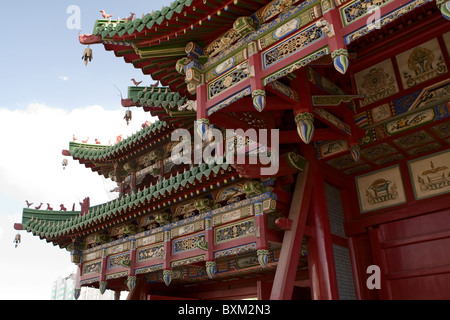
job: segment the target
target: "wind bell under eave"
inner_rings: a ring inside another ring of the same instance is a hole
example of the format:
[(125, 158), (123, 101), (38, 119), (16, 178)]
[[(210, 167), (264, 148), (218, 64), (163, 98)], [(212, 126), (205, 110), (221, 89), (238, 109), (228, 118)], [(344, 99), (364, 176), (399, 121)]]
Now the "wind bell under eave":
[(129, 124), (129, 123), (132, 119), (132, 114), (131, 110), (128, 109), (125, 114), (124, 119), (126, 120), (127, 124), (128, 126)]
[(85, 66), (87, 66), (88, 62), (91, 62), (93, 58), (93, 54), (92, 49), (88, 46), (84, 51), (82, 58), (84, 61)]
[(20, 233), (17, 233), (13, 242), (15, 243), (15, 247), (16, 249), (18, 245), (21, 241), (21, 237)]
[(62, 162), (63, 171), (64, 170), (65, 170), (68, 164), (68, 161), (65, 157)]

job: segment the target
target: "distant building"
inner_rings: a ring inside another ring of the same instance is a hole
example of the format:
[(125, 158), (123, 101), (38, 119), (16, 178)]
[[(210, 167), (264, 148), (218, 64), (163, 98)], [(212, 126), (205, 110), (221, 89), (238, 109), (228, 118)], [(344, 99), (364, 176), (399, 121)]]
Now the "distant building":
[(115, 300), (115, 295), (114, 291), (110, 290), (106, 290), (103, 295), (101, 293), (99, 289), (90, 287), (83, 287), (81, 291), (80, 296), (78, 300)]
[[(74, 300), (75, 274), (72, 274), (64, 278), (60, 276), (53, 284), (51, 296), (51, 300)], [(95, 288), (87, 287), (83, 287), (80, 294), (79, 300), (115, 300), (115, 295), (114, 291), (108, 290), (102, 295), (99, 289)]]
[(51, 300), (74, 300), (74, 295), (73, 295), (75, 284), (75, 276), (76, 275), (72, 274), (64, 278), (62, 277), (58, 277), (58, 278), (54, 283), (52, 287)]

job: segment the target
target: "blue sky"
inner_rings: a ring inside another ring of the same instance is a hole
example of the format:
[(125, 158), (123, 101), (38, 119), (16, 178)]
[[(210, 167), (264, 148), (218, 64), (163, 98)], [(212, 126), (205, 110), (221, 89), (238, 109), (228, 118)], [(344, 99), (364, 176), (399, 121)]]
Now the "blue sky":
[[(126, 63), (120, 58), (116, 58), (112, 52), (107, 52), (99, 45), (92, 46), (95, 61), (86, 67), (82, 63), (81, 58), (84, 48), (78, 41), (78, 30), (67, 29), (66, 22), (70, 15), (66, 13), (69, 5), (78, 5), (81, 11), (81, 33), (92, 33), (95, 20), (101, 18), (99, 10), (103, 9), (117, 17), (129, 17), (130, 11), (136, 13), (138, 17), (169, 4), (170, 0), (104, 1), (54, 1), (45, 0), (35, 1), (27, 0), (25, 1), (0, 1), (3, 28), (0, 55), (0, 69), (3, 76), (0, 79), (0, 86), (7, 94), (0, 95), (0, 107), (11, 108), (25, 108), (30, 102), (43, 102), (49, 105), (67, 108), (81, 107), (91, 104), (103, 104), (112, 107), (118, 103), (115, 85), (125, 91), (132, 77), (152, 83), (151, 77), (143, 75), (141, 71)], [(67, 81), (63, 81), (60, 77), (66, 77)]]
[(59, 277), (68, 275), (76, 268), (70, 262), (70, 254), (22, 230), (22, 243), (14, 249), (13, 239), (17, 231), (13, 230), (13, 222), (20, 222), (21, 214), (27, 200), (34, 203), (31, 209), (42, 202), (56, 208), (63, 203), (68, 209), (88, 195), (93, 205), (108, 201), (118, 195), (110, 192), (114, 184), (93, 173), (77, 162), (69, 159), (69, 166), (63, 171), (61, 164), (63, 157), (60, 151), (67, 149), (73, 134), (82, 139), (89, 137), (91, 142), (96, 138), (106, 144), (120, 134), (127, 136), (137, 131), (146, 120), (155, 120), (138, 108), (133, 110), (133, 120), (128, 127), (123, 119), (125, 111), (121, 106), (116, 85), (125, 96), (128, 86), (132, 85), (130, 79), (144, 80), (143, 84), (153, 84), (153, 80), (111, 52), (106, 52), (101, 44), (92, 46), (94, 59), (86, 68), (81, 58), (85, 47), (78, 42), (78, 30), (67, 29), (67, 8), (71, 5), (77, 5), (81, 11), (81, 33), (92, 33), (95, 21), (101, 18), (100, 10), (122, 17), (129, 17), (130, 11), (136, 13), (138, 17), (169, 4), (170, 0), (144, 1), (28, 1), (0, 1), (3, 28), (0, 55), (0, 164), (0, 253), (0, 299), (50, 299), (52, 283)]

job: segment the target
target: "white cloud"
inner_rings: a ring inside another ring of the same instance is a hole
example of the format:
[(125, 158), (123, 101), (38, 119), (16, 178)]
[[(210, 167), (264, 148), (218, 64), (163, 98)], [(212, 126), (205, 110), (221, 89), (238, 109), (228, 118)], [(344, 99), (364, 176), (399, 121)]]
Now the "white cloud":
[(62, 149), (68, 149), (73, 134), (84, 139), (89, 136), (92, 142), (96, 138), (106, 145), (110, 139), (114, 143), (117, 135), (122, 134), (124, 138), (141, 129), (141, 124), (148, 120), (155, 121), (149, 114), (140, 109), (133, 109), (133, 119), (128, 127), (123, 119), (125, 113), (123, 109), (111, 111), (99, 106), (90, 106), (69, 111), (35, 103), (30, 105), (24, 110), (10, 110), (0, 108), (0, 143), (1, 147), (0, 166), (0, 197), (13, 204), (2, 203), (0, 210), (0, 251), (2, 255), (0, 262), (0, 299), (46, 299), (50, 297), (51, 286), (58, 276), (67, 276), (64, 272), (73, 269), (69, 253), (21, 230), (22, 243), (15, 249), (13, 239), (17, 232), (13, 228), (14, 222), (20, 222), (22, 209), (26, 207), (25, 200), (33, 202), (32, 209), (42, 201), (44, 210), (48, 202), (56, 211), (62, 203), (70, 211), (74, 202), (78, 211), (80, 201), (89, 196), (93, 206), (110, 200), (118, 194), (109, 192), (115, 185), (111, 180), (105, 179), (70, 157), (68, 166), (64, 171), (62, 165)]
[(106, 180), (69, 157), (69, 166), (64, 171), (62, 165), (63, 156), (61, 151), (68, 148), (74, 134), (80, 141), (90, 137), (89, 143), (93, 143), (96, 138), (104, 144), (115, 143), (117, 135), (122, 134), (124, 138), (141, 129), (142, 123), (151, 119), (150, 114), (146, 113), (139, 109), (134, 110), (133, 119), (128, 127), (123, 119), (124, 110), (110, 111), (100, 106), (90, 106), (70, 111), (54, 108), (41, 104), (30, 104), (27, 109), (12, 111), (0, 108), (0, 138), (3, 155), (0, 159), (0, 190), (23, 201), (27, 200), (33, 202), (35, 206), (41, 202), (50, 204), (55, 209), (63, 202), (68, 209), (73, 203), (77, 203), (87, 196), (91, 197), (91, 204), (108, 201), (110, 196), (109, 191), (114, 186), (110, 180)]
[(69, 77), (67, 76), (59, 76), (59, 79), (63, 81), (68, 81), (69, 79)]

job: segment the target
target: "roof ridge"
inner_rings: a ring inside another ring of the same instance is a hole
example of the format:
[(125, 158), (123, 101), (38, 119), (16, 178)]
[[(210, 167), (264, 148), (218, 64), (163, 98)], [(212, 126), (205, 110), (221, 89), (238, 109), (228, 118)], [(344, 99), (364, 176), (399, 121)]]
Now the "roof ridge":
[(69, 143), (69, 151), (72, 156), (75, 157), (83, 156), (89, 154), (90, 158), (99, 157), (103, 156), (118, 149), (121, 150), (129, 145), (134, 143), (138, 137), (145, 135), (150, 134), (160, 129), (169, 127), (168, 123), (164, 121), (157, 120), (148, 126), (146, 126), (135, 133), (120, 141), (113, 145), (95, 145), (82, 143), (71, 141)]

